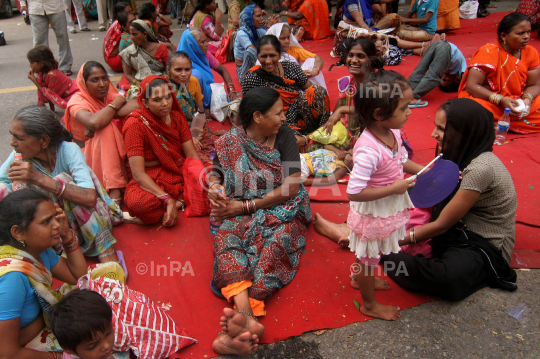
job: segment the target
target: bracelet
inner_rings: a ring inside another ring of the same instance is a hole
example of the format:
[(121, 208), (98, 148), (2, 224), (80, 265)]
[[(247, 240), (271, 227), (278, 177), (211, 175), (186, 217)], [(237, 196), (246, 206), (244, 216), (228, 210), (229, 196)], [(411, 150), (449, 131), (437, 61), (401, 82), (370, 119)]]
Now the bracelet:
[(415, 228), (412, 228), (410, 232), (411, 238), (412, 243), (416, 244), (417, 243), (416, 241), (415, 232)]
[(489, 95), (489, 102), (490, 102), (498, 106), (500, 103), (500, 102), (503, 97), (501, 94), (494, 93), (491, 93), (490, 97)]
[(63, 242), (62, 246), (64, 250), (66, 253), (70, 253), (80, 248), (80, 243), (77, 237), (73, 234), (72, 240), (65, 244)]
[(256, 211), (256, 204), (254, 200), (250, 200), (251, 208), (249, 209), (251, 209), (250, 213), (255, 213)]
[(258, 319), (252, 314), (244, 311), (240, 311), (237, 313), (245, 314), (253, 318), (258, 322)]
[(220, 184), (220, 181), (213, 181), (209, 183), (208, 188), (209, 189), (211, 189), (212, 186), (216, 184)]
[(60, 192), (57, 196), (59, 198), (63, 193), (66, 187), (66, 184), (64, 183), (62, 183), (62, 188)]
[(166, 193), (165, 195), (157, 196), (157, 198), (163, 202), (163, 206), (166, 210), (167, 208), (167, 202), (172, 199), (174, 199), (170, 195)]
[(247, 201), (241, 201), (242, 207), (242, 213), (243, 215), (247, 214)]
[(75, 236), (75, 232), (70, 228), (71, 234), (72, 232), (72, 237), (69, 241), (65, 242), (65, 243), (61, 241), (62, 245), (68, 245), (74, 240)]
[(106, 257), (109, 256), (113, 255), (115, 252), (114, 248), (112, 251), (107, 253), (103, 253), (98, 256), (98, 259), (101, 259)]
[(118, 110), (116, 105), (112, 104), (114, 103), (110, 103), (106, 106), (108, 106), (114, 110), (116, 112)]
[(319, 72), (321, 71), (319, 66), (315, 65), (313, 68), (313, 69), (316, 68), (320, 71)]
[(204, 108), (198, 108), (197, 111), (198, 113), (203, 114), (205, 113)]
[(523, 100), (524, 99), (529, 99), (531, 102), (531, 104), (534, 100), (533, 96), (529, 93), (525, 93), (521, 96)]
[(57, 190), (56, 193), (56, 197), (59, 197), (62, 192), (63, 192), (65, 185), (65, 183), (58, 181), (56, 181), (60, 183), (60, 185)]
[(50, 351), (52, 352), (48, 352), (52, 354), (53, 358), (54, 359), (62, 359), (63, 357), (63, 356), (62, 352), (54, 352)]
[(303, 135), (301, 135), (305, 140), (305, 144), (307, 147), (308, 141), (309, 143), (307, 136)]

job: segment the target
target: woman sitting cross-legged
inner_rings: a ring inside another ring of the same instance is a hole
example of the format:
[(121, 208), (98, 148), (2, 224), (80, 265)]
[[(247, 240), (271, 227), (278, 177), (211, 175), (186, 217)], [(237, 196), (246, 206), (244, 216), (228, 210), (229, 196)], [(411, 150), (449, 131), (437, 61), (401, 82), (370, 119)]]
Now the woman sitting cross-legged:
[(178, 219), (178, 209), (182, 208), (184, 187), (183, 166), (186, 158), (192, 158), (199, 159), (195, 149), (187, 122), (176, 98), (172, 86), (168, 80), (159, 76), (149, 76), (141, 82), (140, 89), (137, 99), (141, 109), (134, 111), (127, 117), (123, 130), (123, 134), (130, 167), (133, 178), (127, 186), (124, 199), (130, 215), (139, 218), (144, 224), (149, 224), (161, 222), (164, 226), (174, 226)]
[(161, 76), (165, 74), (168, 61), (169, 53), (167, 46), (159, 42), (154, 32), (149, 24), (143, 20), (134, 20), (130, 26), (130, 32), (133, 43), (119, 54), (123, 61), (123, 68), (125, 77), (132, 85), (126, 97), (134, 99), (136, 97), (140, 82), (150, 75), (157, 75)]
[(71, 98), (66, 109), (64, 120), (67, 130), (73, 134), (74, 140), (80, 147), (84, 147), (84, 152), (87, 164), (91, 168), (110, 196), (117, 204), (121, 204), (122, 192), (127, 184), (127, 173), (125, 169), (125, 149), (120, 131), (122, 123), (121, 119), (138, 107), (136, 101), (128, 100), (119, 94), (110, 81), (105, 69), (99, 62), (89, 61), (82, 66), (77, 76), (77, 81), (80, 91)]
[[(65, 130), (53, 112), (41, 106), (32, 106), (20, 110), (11, 122), (10, 131), (12, 137), (11, 144), (15, 152), (21, 153), (23, 161), (15, 160), (13, 152), (0, 168), (0, 200), (14, 189), (14, 182), (24, 182), (28, 187), (37, 189), (46, 194), (65, 211), (71, 228), (81, 240), (81, 250), (87, 256), (99, 256), (100, 261), (119, 261), (112, 246), (117, 242), (112, 233), (112, 226), (122, 222), (122, 212), (109, 197), (100, 182), (86, 163), (83, 153), (75, 143), (70, 142), (71, 134)], [(117, 251), (118, 255), (122, 261), (121, 252)]]
[(236, 354), (247, 355), (257, 348), (258, 339), (266, 330), (255, 317), (265, 315), (264, 303), (275, 291), (291, 282), (299, 267), (301, 254), (306, 242), (307, 231), (306, 226), (312, 219), (307, 190), (300, 182), (300, 159), (293, 132), (288, 126), (282, 126), (286, 119), (283, 110), (283, 103), (278, 92), (272, 88), (262, 87), (250, 91), (245, 94), (240, 105), (240, 120), (243, 125), (233, 129), (216, 141), (216, 154), (213, 171), (209, 177), (210, 182), (208, 198), (215, 207), (210, 214), (223, 222), (214, 239), (214, 271), (211, 286), (215, 294), (234, 303), (236, 310), (224, 308), (224, 316), (220, 319), (222, 331), (214, 341), (213, 348), (218, 354)]
[(286, 119), (285, 123), (295, 131), (297, 146), (305, 146), (308, 141), (306, 136), (327, 122), (330, 115), (328, 93), (323, 87), (313, 84), (297, 63), (287, 61), (279, 62), (281, 55), (281, 45), (277, 37), (273, 35), (267, 35), (259, 39), (257, 46), (257, 56), (261, 65), (251, 68), (241, 81), (244, 94), (257, 87), (272, 87), (279, 91), (283, 102)]

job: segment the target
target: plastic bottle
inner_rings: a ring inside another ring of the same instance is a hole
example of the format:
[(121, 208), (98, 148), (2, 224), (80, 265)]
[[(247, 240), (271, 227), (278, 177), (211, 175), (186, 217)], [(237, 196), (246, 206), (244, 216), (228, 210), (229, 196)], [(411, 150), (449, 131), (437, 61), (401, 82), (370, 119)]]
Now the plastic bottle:
[[(27, 186), (25, 182), (15, 181), (13, 181), (12, 184), (12, 190), (15, 191), (23, 189), (25, 189)], [(22, 155), (19, 153), (15, 152), (14, 157), (14, 162), (18, 161), (21, 162), (22, 162)]]
[(193, 138), (199, 139), (199, 137), (203, 130), (206, 123), (206, 117), (204, 113), (201, 113), (197, 111), (193, 118), (190, 130)]
[(503, 115), (499, 120), (497, 125), (496, 134), (496, 138), (494, 144), (501, 145), (505, 143), (506, 136), (509, 128), (510, 120), (510, 108), (505, 108), (504, 114)]
[[(219, 229), (221, 225), (221, 221), (219, 220), (215, 217), (210, 216), (210, 232), (212, 236), (215, 236)], [(218, 207), (213, 206), (210, 203), (210, 206), (211, 210)], [(222, 193), (222, 191), (223, 190), (219, 189), (219, 192)]]

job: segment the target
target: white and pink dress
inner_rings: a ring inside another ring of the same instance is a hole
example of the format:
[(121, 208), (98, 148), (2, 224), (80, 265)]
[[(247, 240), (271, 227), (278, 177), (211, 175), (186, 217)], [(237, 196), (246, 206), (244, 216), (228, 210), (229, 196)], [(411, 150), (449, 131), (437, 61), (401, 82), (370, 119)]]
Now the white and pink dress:
[[(406, 225), (410, 218), (408, 208), (414, 208), (407, 192), (400, 195), (391, 195), (377, 200), (366, 202), (351, 201), (347, 224), (351, 231), (349, 237), (349, 247), (364, 264), (373, 266), (379, 263), (381, 254), (397, 253), (401, 250), (398, 241), (404, 238), (406, 234)], [(395, 154), (387, 147), (378, 141), (367, 129), (361, 135), (355, 145), (353, 152), (354, 166), (351, 173), (347, 189), (347, 194), (357, 194), (366, 188), (373, 188), (391, 185), (397, 179), (404, 179), (403, 165), (408, 159), (408, 154), (403, 146), (399, 130), (391, 130), (398, 143), (398, 150)]]

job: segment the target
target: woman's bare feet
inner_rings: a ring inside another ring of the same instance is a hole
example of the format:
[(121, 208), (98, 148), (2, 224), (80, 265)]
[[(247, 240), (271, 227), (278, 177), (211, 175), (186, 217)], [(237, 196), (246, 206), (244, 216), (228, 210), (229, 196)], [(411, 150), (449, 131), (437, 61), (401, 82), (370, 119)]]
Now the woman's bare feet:
[(400, 308), (393, 306), (385, 305), (375, 302), (374, 304), (368, 307), (365, 303), (362, 303), (360, 310), (364, 315), (376, 318), (393, 321), (398, 319), (400, 316)]
[(220, 326), (223, 332), (233, 338), (238, 336), (243, 333), (248, 332), (252, 334), (256, 334), (258, 338), (264, 334), (265, 330), (264, 326), (261, 324), (254, 318), (230, 308), (224, 308), (224, 315), (220, 319)]
[[(378, 277), (375, 277), (374, 280), (375, 286), (374, 284), (374, 289), (377, 290), (389, 290), (390, 288), (388, 282)], [(358, 282), (356, 282), (353, 278), (351, 281), (351, 287), (353, 287), (355, 289), (360, 289)]]
[(329, 238), (337, 243), (341, 246), (346, 247), (349, 245), (349, 240), (348, 238), (350, 231), (345, 224), (339, 225), (328, 220), (327, 220), (318, 213), (316, 213), (314, 217), (314, 223), (317, 233)]
[(97, 257), (100, 263), (113, 262), (118, 262), (118, 257), (116, 253), (113, 248), (114, 247), (111, 247)]
[(230, 337), (228, 334), (222, 333), (215, 339), (212, 345), (213, 350), (217, 353), (220, 354), (248, 355), (257, 349), (259, 340), (257, 335), (251, 335), (247, 332), (241, 334), (236, 337)]

